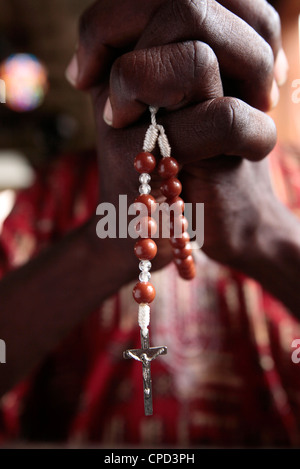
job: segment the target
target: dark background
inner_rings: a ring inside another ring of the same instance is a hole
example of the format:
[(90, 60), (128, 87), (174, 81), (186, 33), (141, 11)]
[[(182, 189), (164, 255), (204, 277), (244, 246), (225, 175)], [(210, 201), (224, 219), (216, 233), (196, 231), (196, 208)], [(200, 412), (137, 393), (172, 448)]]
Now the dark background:
[(84, 93), (74, 90), (65, 79), (65, 70), (76, 46), (78, 20), (82, 11), (93, 2), (90, 0), (0, 0), (0, 62), (13, 53), (30, 53), (36, 55), (39, 60), (44, 63), (48, 71), (50, 86), (43, 105), (34, 111), (21, 113), (11, 111), (4, 104), (0, 104), (0, 150), (13, 148), (19, 150), (24, 154), (34, 166), (38, 166), (61, 151), (76, 151), (93, 145), (94, 129), (91, 107), (89, 97)]

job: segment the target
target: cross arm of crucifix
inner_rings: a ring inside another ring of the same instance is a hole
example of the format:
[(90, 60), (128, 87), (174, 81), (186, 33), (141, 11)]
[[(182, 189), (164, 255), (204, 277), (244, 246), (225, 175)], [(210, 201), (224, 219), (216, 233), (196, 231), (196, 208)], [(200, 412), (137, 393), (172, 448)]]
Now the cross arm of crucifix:
[(145, 365), (146, 365), (161, 355), (165, 355), (167, 352), (167, 347), (162, 346), (164, 347), (153, 347), (146, 349), (136, 349), (128, 350), (124, 352), (124, 358), (132, 358), (143, 363)]

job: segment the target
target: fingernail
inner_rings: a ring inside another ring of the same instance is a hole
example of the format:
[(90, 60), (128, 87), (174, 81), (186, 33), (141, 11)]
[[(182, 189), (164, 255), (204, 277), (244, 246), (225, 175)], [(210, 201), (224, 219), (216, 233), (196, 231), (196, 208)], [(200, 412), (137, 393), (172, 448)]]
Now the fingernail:
[(271, 97), (271, 107), (272, 109), (276, 107), (279, 101), (280, 95), (279, 89), (277, 84), (275, 80), (273, 80), (273, 84), (271, 90), (270, 99)]
[(65, 75), (67, 79), (71, 84), (71, 85), (76, 86), (78, 77), (78, 73), (79, 69), (78, 66), (78, 62), (77, 53), (75, 53), (71, 61), (66, 70)]
[(104, 109), (103, 118), (107, 125), (111, 126), (113, 121), (113, 113), (111, 105), (110, 99), (108, 98), (105, 105)]
[(277, 82), (278, 86), (280, 86), (284, 85), (287, 80), (289, 67), (288, 61), (283, 49), (281, 48), (279, 51), (275, 62), (274, 71), (275, 78)]

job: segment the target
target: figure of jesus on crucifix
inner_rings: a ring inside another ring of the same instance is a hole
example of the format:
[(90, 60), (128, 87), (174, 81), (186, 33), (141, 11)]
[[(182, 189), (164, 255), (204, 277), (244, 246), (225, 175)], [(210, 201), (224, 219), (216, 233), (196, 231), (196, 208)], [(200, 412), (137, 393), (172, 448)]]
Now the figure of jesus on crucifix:
[(151, 362), (159, 356), (167, 354), (167, 347), (163, 346), (159, 347), (149, 347), (149, 331), (145, 337), (141, 331), (141, 349), (133, 349), (125, 351), (123, 355), (126, 359), (132, 358), (142, 363), (143, 371), (143, 381), (144, 401), (145, 415), (149, 416), (153, 414), (152, 395), (151, 365)]

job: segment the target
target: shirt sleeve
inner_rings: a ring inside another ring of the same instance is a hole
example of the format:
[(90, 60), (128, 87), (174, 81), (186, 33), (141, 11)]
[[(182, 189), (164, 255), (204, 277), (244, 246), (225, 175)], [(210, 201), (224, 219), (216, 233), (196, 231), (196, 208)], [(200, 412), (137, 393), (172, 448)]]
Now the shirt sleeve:
[[(95, 212), (98, 193), (98, 174), (94, 152), (89, 152), (84, 154), (72, 155), (66, 155), (58, 159), (46, 169), (36, 173), (35, 181), (31, 187), (16, 193), (15, 202), (11, 212), (5, 220), (0, 237), (0, 279), (10, 271), (20, 267), (40, 252), (44, 248), (59, 241), (65, 234), (85, 222), (91, 214)], [(18, 437), (19, 427), (19, 418), (24, 397), (30, 391), (30, 378), (17, 386), (3, 397), (0, 401), (0, 442)]]
[(16, 194), (16, 199), (13, 209), (5, 221), (0, 239), (0, 276), (11, 269), (16, 268), (24, 264), (45, 247), (59, 240), (68, 232), (84, 223), (95, 211), (98, 192), (98, 173), (93, 152), (76, 155), (65, 155), (57, 160), (45, 170), (38, 172), (34, 183), (31, 187)]

